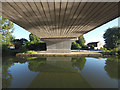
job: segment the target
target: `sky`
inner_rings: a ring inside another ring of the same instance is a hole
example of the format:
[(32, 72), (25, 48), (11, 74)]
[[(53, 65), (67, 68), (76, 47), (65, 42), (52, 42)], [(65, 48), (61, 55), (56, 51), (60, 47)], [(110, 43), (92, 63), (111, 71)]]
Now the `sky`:
[[(118, 26), (118, 18), (117, 18), (113, 20), (95, 29), (83, 35), (86, 42), (84, 43), (86, 44), (90, 42), (94, 42), (99, 41), (104, 45), (105, 44), (104, 40), (103, 35), (107, 29), (115, 26)], [(17, 39), (26, 38), (28, 41), (29, 39), (29, 34), (31, 33), (26, 30), (15, 24), (14, 23), (14, 27), (15, 29), (12, 35)]]
[(118, 18), (117, 18), (113, 20), (95, 29), (83, 35), (85, 39), (86, 43), (85, 44), (89, 43), (90, 42), (95, 42), (99, 41), (104, 45), (105, 44), (104, 40), (103, 35), (108, 28), (111, 28), (115, 26), (118, 26)]

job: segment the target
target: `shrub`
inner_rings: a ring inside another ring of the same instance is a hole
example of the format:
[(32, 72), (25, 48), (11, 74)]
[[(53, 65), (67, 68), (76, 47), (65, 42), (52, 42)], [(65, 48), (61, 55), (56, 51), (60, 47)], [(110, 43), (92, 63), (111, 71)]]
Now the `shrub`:
[(30, 50), (41, 51), (46, 50), (46, 43), (37, 43), (29, 42), (24, 45), (26, 48), (26, 49)]
[(74, 42), (72, 42), (71, 50), (72, 49), (80, 49), (81, 47), (78, 43)]
[(99, 53), (101, 53), (105, 55), (120, 55), (120, 48), (115, 48), (111, 50), (105, 50)]

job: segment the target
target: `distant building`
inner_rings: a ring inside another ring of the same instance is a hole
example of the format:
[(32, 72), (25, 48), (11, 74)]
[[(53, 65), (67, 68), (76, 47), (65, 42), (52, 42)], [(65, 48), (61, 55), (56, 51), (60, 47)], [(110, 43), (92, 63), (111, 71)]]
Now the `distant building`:
[(103, 46), (101, 42), (99, 41), (97, 42), (91, 42), (87, 44), (89, 49), (98, 49), (103, 48)]

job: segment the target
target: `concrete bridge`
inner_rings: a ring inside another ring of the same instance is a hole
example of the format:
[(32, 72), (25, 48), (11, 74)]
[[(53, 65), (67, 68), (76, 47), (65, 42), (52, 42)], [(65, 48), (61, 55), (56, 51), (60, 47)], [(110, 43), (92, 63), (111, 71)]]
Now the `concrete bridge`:
[(28, 31), (34, 34), (43, 40), (47, 43), (47, 52), (50, 53), (70, 53), (71, 51), (71, 43), (77, 39), (77, 37), (78, 37), (102, 25), (118, 17), (119, 17), (118, 12), (118, 1), (120, 0), (112, 0), (112, 2), (108, 2), (111, 0), (107, 0), (105, 3), (105, 0), (101, 0), (101, 2), (95, 2), (92, 0), (93, 2), (87, 2), (87, 0), (83, 0), (85, 2), (73, 2), (62, 0), (62, 2), (40, 2), (37, 0), (30, 0), (31, 2), (26, 1), (21, 2), (18, 0), (7, 0), (2, 2), (2, 16), (8, 18), (8, 19), (22, 27)]

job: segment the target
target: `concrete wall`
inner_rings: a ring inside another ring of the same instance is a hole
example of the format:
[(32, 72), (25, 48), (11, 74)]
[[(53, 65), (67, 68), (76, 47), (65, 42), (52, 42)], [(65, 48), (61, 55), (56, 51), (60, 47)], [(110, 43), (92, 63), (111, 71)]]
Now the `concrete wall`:
[(47, 53), (71, 53), (71, 45), (74, 40), (67, 39), (69, 40), (65, 39), (62, 40), (56, 39), (55, 40), (53, 39), (49, 40), (43, 40), (46, 42), (47, 48)]

